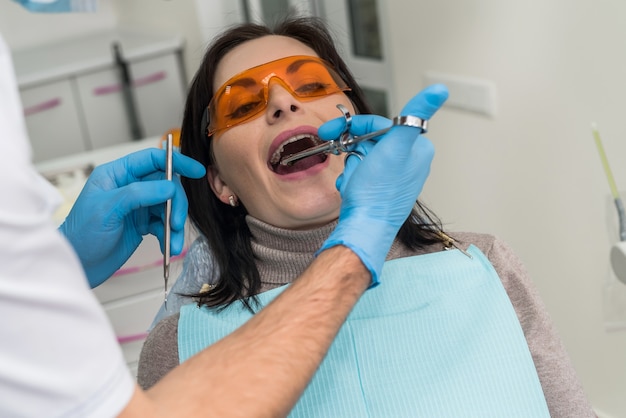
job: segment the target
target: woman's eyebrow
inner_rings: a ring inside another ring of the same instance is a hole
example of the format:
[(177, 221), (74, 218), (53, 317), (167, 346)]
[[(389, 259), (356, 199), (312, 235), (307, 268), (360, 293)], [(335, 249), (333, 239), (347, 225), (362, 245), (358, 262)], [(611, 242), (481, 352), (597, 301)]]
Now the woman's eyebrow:
[(318, 62), (313, 59), (301, 59), (299, 60), (294, 62), (287, 67), (286, 72), (289, 73), (293, 73), (297, 72), (302, 65), (309, 62)]
[(256, 82), (253, 78), (249, 77), (245, 77), (247, 78), (239, 78), (235, 80), (234, 80), (230, 83), (228, 83), (227, 87), (238, 86), (245, 87), (250, 86), (256, 84)]

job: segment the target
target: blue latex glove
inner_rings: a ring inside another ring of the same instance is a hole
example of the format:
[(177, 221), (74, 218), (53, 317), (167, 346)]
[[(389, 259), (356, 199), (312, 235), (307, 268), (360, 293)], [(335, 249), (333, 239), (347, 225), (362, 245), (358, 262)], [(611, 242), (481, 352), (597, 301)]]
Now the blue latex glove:
[[(336, 245), (345, 245), (355, 252), (372, 274), (372, 287), (378, 284), (384, 261), (398, 231), (410, 213), (421, 191), (429, 173), (434, 151), (431, 141), (419, 134), (419, 128), (397, 126), (375, 141), (367, 141), (357, 145), (356, 150), (366, 156), (362, 161), (355, 157), (349, 157), (342, 175), (338, 178), (337, 183), (342, 199), (338, 225), (323, 245), (320, 251)], [(448, 98), (448, 89), (442, 85), (434, 85), (425, 89), (407, 103), (399, 115), (412, 115), (429, 120)], [(377, 115), (355, 115), (352, 120), (351, 133), (358, 136), (390, 126), (391, 120)], [(321, 138), (328, 140), (338, 138), (345, 125), (345, 119), (339, 117), (321, 126), (318, 133)]]
[[(171, 254), (180, 254), (184, 244), (184, 227), (187, 214), (188, 202), (178, 176), (173, 176), (173, 181), (164, 180), (166, 151), (154, 148), (139, 151), (109, 163), (97, 167), (90, 176), (66, 219), (59, 229), (67, 238), (76, 252), (82, 264), (92, 288), (101, 284), (126, 262), (142, 241), (144, 235), (151, 233), (159, 239), (163, 251), (165, 201), (172, 198), (171, 235)], [(191, 178), (199, 178), (205, 175), (205, 168), (199, 162), (175, 152), (173, 158), (173, 172)]]

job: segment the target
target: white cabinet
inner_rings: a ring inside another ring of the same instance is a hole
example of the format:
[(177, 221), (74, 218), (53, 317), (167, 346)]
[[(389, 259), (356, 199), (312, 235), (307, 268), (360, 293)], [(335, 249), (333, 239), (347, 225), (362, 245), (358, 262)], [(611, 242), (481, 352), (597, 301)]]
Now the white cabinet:
[[(182, 118), (186, 85), (182, 64), (182, 39), (176, 36), (139, 34), (130, 32), (117, 31), (98, 34), (84, 39), (67, 41), (59, 44), (28, 50), (14, 52), (14, 60), (27, 127), (33, 150), (34, 161), (38, 162), (135, 140), (131, 127), (132, 115), (136, 115), (136, 122), (141, 129), (141, 138), (162, 135), (168, 130), (179, 126)], [(134, 105), (135, 113), (127, 111), (120, 68), (116, 64), (112, 50), (113, 43), (120, 45), (123, 59), (129, 70), (130, 78), (128, 85)]]
[[(131, 137), (129, 123), (119, 87), (120, 83), (115, 71), (110, 68), (77, 77), (74, 81), (77, 86), (78, 97), (81, 103), (82, 115), (85, 126), (84, 140), (87, 144), (87, 149), (96, 149), (108, 145), (113, 145), (129, 141)], [(27, 123), (29, 130), (31, 126)]]
[(175, 53), (148, 59), (140, 60), (132, 63), (131, 68), (136, 101), (140, 120), (145, 136), (160, 136), (171, 128), (180, 127), (183, 115), (186, 89), (182, 83), (183, 76), (181, 72), (180, 60), (175, 59)]
[(70, 80), (61, 80), (41, 85), (22, 89), (21, 94), (22, 103), (26, 122), (33, 149), (33, 156), (35, 161), (60, 157), (72, 153), (84, 151), (88, 148), (83, 139), (84, 135), (79, 114), (79, 107), (76, 102)]
[[(164, 300), (163, 258), (159, 248), (158, 240), (152, 236), (146, 236), (144, 240), (133, 256), (114, 276), (98, 287), (93, 290), (106, 312), (115, 332), (130, 370), (136, 375), (138, 361), (142, 346), (147, 335), (147, 331)], [(169, 289), (182, 271), (182, 259), (179, 255), (172, 258), (170, 268), (170, 279), (168, 285)]]
[[(158, 240), (152, 236), (146, 236), (136, 251), (114, 276), (93, 290), (106, 312), (117, 337), (129, 368), (135, 374), (141, 348), (146, 337), (147, 331), (163, 301), (164, 294), (163, 259)], [(77, 168), (100, 165), (136, 151), (157, 146), (161, 138), (154, 137), (140, 140), (44, 161), (36, 164), (38, 171), (48, 178), (63, 176), (64, 181), (54, 181), (65, 201), (54, 217), (55, 221), (60, 224), (68, 213), (86, 179), (81, 175), (76, 177)], [(173, 285), (182, 270), (182, 256), (172, 256), (170, 269), (169, 288)], [(190, 244), (194, 236), (190, 230), (186, 235), (186, 247)]]
[[(167, 54), (130, 63), (130, 72), (132, 79), (132, 91), (139, 123), (144, 137), (160, 136), (170, 129), (181, 125), (184, 100), (182, 78), (176, 54)], [(92, 150), (132, 140), (131, 122), (126, 111), (122, 88), (117, 71), (113, 69), (106, 69), (76, 77), (77, 90), (82, 107), (87, 130), (87, 137)]]

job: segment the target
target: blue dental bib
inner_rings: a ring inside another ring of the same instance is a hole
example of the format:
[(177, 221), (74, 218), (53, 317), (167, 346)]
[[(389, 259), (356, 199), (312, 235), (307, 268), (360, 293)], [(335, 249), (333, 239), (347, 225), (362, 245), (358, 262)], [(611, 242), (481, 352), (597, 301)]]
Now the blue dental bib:
[[(517, 317), (500, 279), (491, 264), (478, 248), (470, 246), (471, 259), (456, 249), (388, 261), (384, 266), (380, 286), (367, 291), (355, 306), (308, 387), (289, 416), (293, 418), (306, 417), (394, 417), (485, 417), (512, 418), (549, 417), (548, 409), (532, 358)], [(219, 313), (191, 303), (181, 309), (178, 333), (179, 355), (181, 362), (235, 330), (253, 315), (235, 303)], [(287, 287), (283, 286), (259, 295), (262, 306), (266, 305)]]

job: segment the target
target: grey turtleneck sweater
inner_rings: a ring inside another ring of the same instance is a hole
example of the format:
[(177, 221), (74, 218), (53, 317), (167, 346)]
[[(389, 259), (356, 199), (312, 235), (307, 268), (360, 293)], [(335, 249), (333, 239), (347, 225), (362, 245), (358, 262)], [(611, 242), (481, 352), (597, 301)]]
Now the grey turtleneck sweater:
[[(451, 233), (459, 249), (465, 250), (471, 243), (479, 248), (491, 262), (498, 274), (517, 314), (534, 361), (549, 409), (552, 417), (595, 417), (565, 350), (536, 291), (521, 262), (507, 245), (493, 236), (473, 233)], [(262, 291), (266, 291), (291, 282), (303, 272), (313, 260), (314, 254), (335, 227), (336, 222), (314, 230), (300, 231), (286, 230), (273, 227), (248, 216), (247, 221), (253, 236), (252, 247), (257, 259), (256, 263), (262, 280)], [(178, 313), (161, 320), (149, 334), (141, 352), (138, 369), (138, 384), (145, 389), (151, 387), (170, 370), (179, 365), (178, 348)], [(443, 244), (432, 245), (414, 252), (396, 240), (387, 256), (388, 260), (444, 250)], [(216, 277), (205, 277), (202, 281), (206, 283), (214, 283)], [(184, 289), (189, 293), (198, 291), (199, 287), (195, 289)]]

